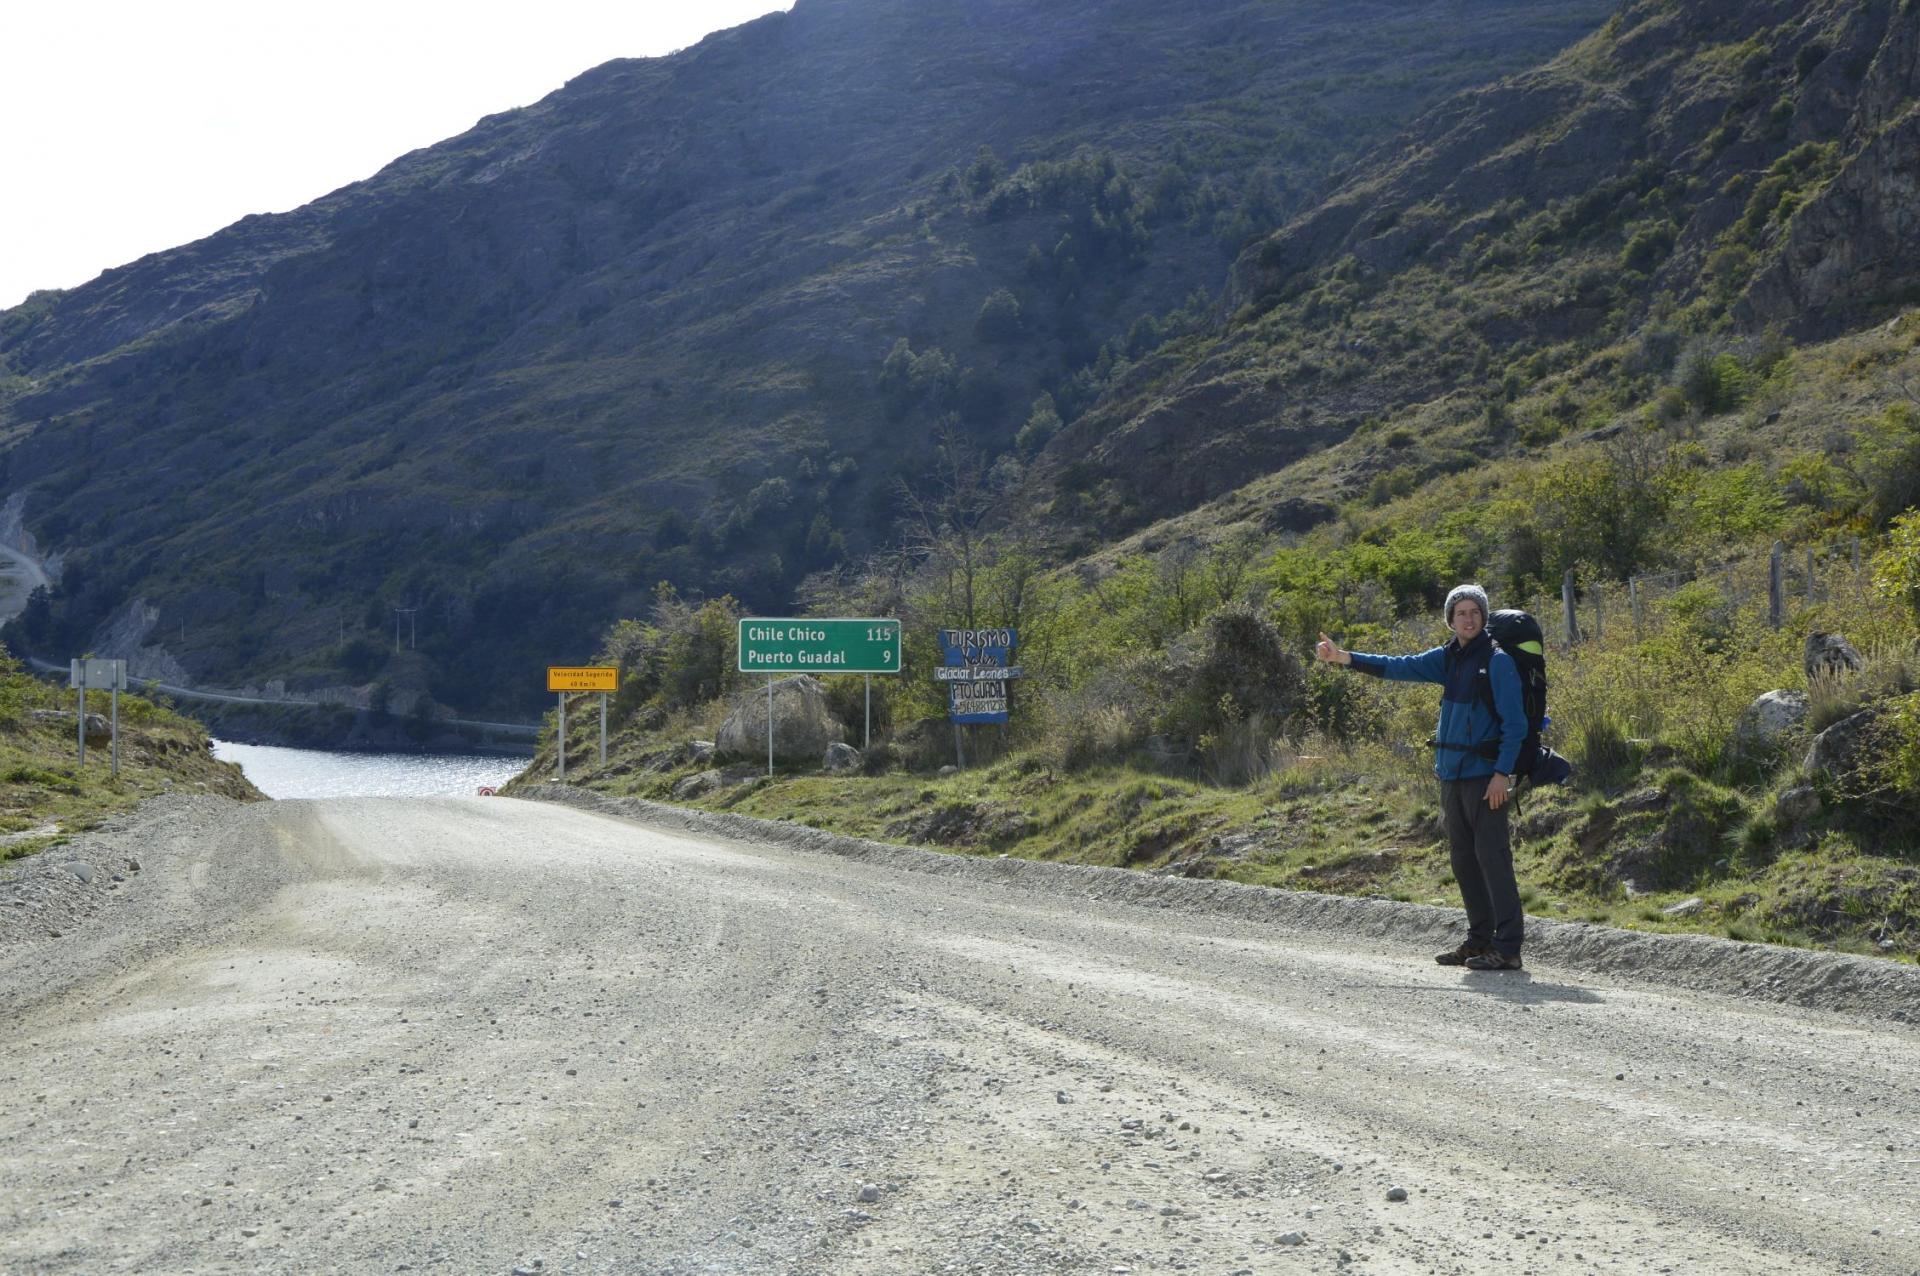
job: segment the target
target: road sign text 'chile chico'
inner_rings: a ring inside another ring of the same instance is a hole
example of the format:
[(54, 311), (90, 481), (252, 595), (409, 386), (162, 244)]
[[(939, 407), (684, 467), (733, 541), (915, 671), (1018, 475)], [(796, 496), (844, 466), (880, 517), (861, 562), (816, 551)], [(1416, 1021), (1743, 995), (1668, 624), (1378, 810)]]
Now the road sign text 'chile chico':
[(901, 666), (901, 625), (896, 618), (741, 618), (738, 623), (738, 671), (749, 673), (772, 674), (810, 673), (899, 673)]

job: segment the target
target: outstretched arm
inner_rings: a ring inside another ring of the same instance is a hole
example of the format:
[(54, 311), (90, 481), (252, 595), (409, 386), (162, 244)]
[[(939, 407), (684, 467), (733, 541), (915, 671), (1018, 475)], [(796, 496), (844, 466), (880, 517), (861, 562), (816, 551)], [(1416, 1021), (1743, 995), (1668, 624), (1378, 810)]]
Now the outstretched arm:
[(1315, 649), (1315, 657), (1322, 662), (1347, 666), (1358, 672), (1395, 681), (1441, 683), (1445, 677), (1445, 650), (1439, 647), (1415, 655), (1391, 656), (1354, 652), (1342, 649), (1323, 632)]

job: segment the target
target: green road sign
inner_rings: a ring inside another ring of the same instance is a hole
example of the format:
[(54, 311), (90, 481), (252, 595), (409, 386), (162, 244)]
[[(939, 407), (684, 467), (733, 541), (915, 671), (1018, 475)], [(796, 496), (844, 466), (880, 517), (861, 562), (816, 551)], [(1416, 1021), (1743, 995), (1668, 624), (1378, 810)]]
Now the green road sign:
[(742, 618), (738, 623), (738, 670), (748, 673), (898, 673), (901, 661), (901, 627), (898, 619)]

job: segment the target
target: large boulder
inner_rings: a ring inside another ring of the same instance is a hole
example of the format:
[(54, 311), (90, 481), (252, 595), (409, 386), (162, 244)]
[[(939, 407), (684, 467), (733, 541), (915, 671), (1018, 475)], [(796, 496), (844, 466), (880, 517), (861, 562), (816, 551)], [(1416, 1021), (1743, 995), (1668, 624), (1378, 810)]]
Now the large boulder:
[(691, 800), (758, 779), (762, 771), (748, 766), (734, 766), (723, 769), (710, 769), (687, 776), (675, 782), (672, 788), (672, 797), (681, 800)]
[[(824, 686), (814, 677), (802, 675), (773, 682), (773, 754), (776, 761), (815, 766), (829, 743), (845, 741), (846, 729), (828, 710)], [(768, 748), (768, 693), (761, 686), (736, 694), (715, 742), (717, 756), (745, 759), (765, 759)]]
[(1877, 711), (1870, 708), (1858, 712), (1833, 724), (1814, 738), (1803, 765), (1808, 776), (1833, 780), (1846, 780), (1858, 770), (1862, 757), (1865, 738), (1878, 716)]
[(1749, 757), (1757, 757), (1776, 752), (1802, 726), (1808, 715), (1808, 696), (1803, 692), (1791, 690), (1774, 690), (1759, 696), (1742, 714), (1736, 726), (1735, 735), (1736, 745), (1742, 754)]
[(829, 772), (848, 772), (859, 768), (862, 763), (862, 754), (849, 744), (834, 742), (827, 746), (823, 762), (824, 769)]
[(1865, 659), (1842, 635), (1815, 632), (1808, 635), (1804, 648), (1804, 667), (1809, 678), (1830, 677), (1859, 672), (1865, 668)]

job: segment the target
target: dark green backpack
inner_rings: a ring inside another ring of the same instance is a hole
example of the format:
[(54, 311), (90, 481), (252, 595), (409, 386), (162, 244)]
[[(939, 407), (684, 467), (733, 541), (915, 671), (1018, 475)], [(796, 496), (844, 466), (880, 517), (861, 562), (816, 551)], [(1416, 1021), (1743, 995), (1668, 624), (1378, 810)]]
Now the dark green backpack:
[[(1514, 660), (1520, 679), (1528, 731), (1515, 768), (1515, 776), (1528, 778), (1537, 783), (1563, 783), (1571, 774), (1571, 762), (1542, 744), (1541, 735), (1551, 720), (1546, 713), (1547, 687), (1544, 633), (1537, 619), (1522, 609), (1497, 610), (1488, 619), (1487, 630), (1494, 643)], [(1481, 691), (1496, 721), (1500, 718), (1488, 678), (1481, 681)], [(1498, 756), (1498, 741), (1491, 741), (1481, 747), (1484, 755)]]

